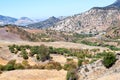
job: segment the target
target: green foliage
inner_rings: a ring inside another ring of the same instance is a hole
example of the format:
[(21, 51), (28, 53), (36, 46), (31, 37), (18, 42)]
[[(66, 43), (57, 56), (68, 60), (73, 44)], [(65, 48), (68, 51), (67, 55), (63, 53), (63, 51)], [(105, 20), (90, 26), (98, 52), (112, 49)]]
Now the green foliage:
[(23, 68), (29, 69), (30, 67), (30, 65), (27, 60), (23, 60), (22, 63), (22, 65), (25, 67)]
[(37, 56), (36, 55), (37, 60), (45, 61), (46, 60), (50, 59), (50, 56), (49, 51), (47, 47), (43, 45), (42, 44), (39, 48)]
[(8, 64), (4, 66), (4, 70), (8, 71), (13, 70), (14, 70), (14, 65), (12, 64)]
[(17, 60), (11, 60), (6, 64), (10, 64), (15, 65), (16, 61)]
[(118, 48), (114, 46), (107, 46), (108, 48), (112, 50), (119, 51), (120, 49), (120, 48)]
[(20, 54), (22, 55), (23, 59), (28, 59), (29, 58), (27, 54), (28, 54), (26, 50), (22, 50)]
[(14, 45), (12, 46), (8, 46), (11, 53), (14, 53), (15, 49), (14, 50)]
[(76, 74), (75, 70), (72, 70), (68, 71), (66, 76), (66, 80), (78, 80), (78, 76)]
[(106, 53), (105, 57), (104, 55), (103, 63), (106, 68), (110, 68), (116, 61), (116, 57), (113, 53), (109, 52), (107, 53)]
[(78, 67), (82, 66), (82, 64), (83, 60), (79, 59), (78, 60)]
[(78, 68), (77, 67), (76, 63), (72, 61), (67, 62), (64, 66), (63, 69), (68, 71), (71, 70)]
[(81, 41), (82, 44), (85, 44), (91, 46), (97, 46), (100, 45), (95, 42), (92, 42), (85, 40)]
[(106, 56), (107, 52), (103, 51), (105, 52), (99, 53), (93, 56), (93, 58), (104, 58), (102, 57)]
[(94, 35), (92, 34), (80, 34), (76, 33), (72, 35), (75, 37), (80, 38), (92, 37)]
[(66, 54), (70, 54), (70, 50), (69, 50), (65, 48), (57, 48), (49, 47), (49, 52), (52, 54), (62, 54), (60, 55)]
[(14, 69), (24, 69), (24, 67), (21, 63), (17, 63), (14, 65)]
[(14, 70), (14, 66), (16, 62), (16, 60), (11, 60), (4, 66), (4, 70), (8, 71), (13, 70)]
[(50, 62), (45, 65), (45, 69), (54, 69), (61, 70), (62, 68), (61, 64), (57, 62), (52, 62), (54, 61)]
[(4, 66), (0, 64), (0, 70), (1, 72), (4, 68)]

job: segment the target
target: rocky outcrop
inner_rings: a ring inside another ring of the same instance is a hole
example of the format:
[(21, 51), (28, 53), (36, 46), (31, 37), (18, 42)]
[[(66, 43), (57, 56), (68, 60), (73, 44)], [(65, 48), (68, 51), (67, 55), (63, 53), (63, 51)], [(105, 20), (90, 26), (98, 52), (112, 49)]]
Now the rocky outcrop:
[(79, 76), (79, 80), (96, 80), (100, 78), (104, 78), (102, 77), (106, 78), (104, 77), (115, 74), (120, 75), (120, 54), (117, 53), (116, 56), (117, 60), (115, 64), (110, 68), (108, 69), (105, 67), (104, 66), (102, 63), (102, 60), (99, 60), (91, 64), (84, 65), (80, 67), (79, 68), (77, 72), (78, 76)]

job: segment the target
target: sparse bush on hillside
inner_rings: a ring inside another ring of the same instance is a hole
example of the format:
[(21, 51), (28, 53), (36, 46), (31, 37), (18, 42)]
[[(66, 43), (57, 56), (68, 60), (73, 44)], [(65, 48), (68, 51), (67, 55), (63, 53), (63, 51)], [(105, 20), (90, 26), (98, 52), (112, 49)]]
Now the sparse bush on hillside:
[(82, 44), (85, 44), (91, 46), (97, 46), (100, 45), (95, 42), (92, 42), (85, 40), (81, 41)]
[(24, 67), (21, 63), (17, 63), (14, 65), (14, 69), (24, 69)]
[(9, 46), (9, 49), (11, 53), (14, 53), (15, 49), (14, 50), (14, 46)]
[(78, 67), (82, 66), (82, 64), (83, 60), (79, 59), (78, 60)]
[(66, 76), (66, 80), (78, 80), (78, 77), (75, 71), (76, 70), (72, 70), (68, 71)]
[(22, 55), (23, 59), (28, 59), (28, 57), (29, 59), (28, 54), (26, 50), (22, 50), (20, 54)]
[(4, 68), (4, 66), (0, 64), (0, 70), (1, 72)]
[(103, 59), (103, 64), (106, 68), (110, 68), (116, 61), (116, 57), (113, 53), (109, 52), (107, 53), (106, 54)]
[(12, 64), (8, 64), (4, 66), (4, 70), (8, 71), (13, 70), (14, 70), (14, 65)]
[(68, 61), (63, 67), (63, 69), (68, 71), (71, 70), (76, 69), (77, 68), (77, 64), (73, 61)]
[(30, 67), (30, 65), (27, 60), (23, 60), (22, 62), (22, 66), (23, 65), (25, 69), (29, 69)]
[(61, 64), (57, 62), (50, 62), (45, 65), (45, 69), (54, 69), (61, 70), (62, 68)]

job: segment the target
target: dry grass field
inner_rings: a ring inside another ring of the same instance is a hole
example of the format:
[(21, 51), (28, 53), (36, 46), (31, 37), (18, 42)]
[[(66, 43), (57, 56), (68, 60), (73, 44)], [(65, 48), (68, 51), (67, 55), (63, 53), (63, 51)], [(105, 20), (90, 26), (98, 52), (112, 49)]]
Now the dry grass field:
[(67, 72), (63, 70), (59, 71), (55, 70), (39, 70), (35, 69), (37, 70), (16, 70), (2, 73), (0, 76), (0, 80), (66, 80), (66, 74)]

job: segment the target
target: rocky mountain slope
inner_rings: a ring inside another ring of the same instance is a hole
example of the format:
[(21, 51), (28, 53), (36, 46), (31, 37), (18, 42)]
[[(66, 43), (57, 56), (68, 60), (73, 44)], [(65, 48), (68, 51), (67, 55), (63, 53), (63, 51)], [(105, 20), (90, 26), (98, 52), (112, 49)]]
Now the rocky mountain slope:
[(27, 26), (30, 28), (37, 28), (35, 29), (40, 28), (47, 28), (54, 25), (56, 23), (60, 21), (61, 20), (57, 18), (53, 16), (54, 17), (51, 17), (48, 19), (44, 21), (41, 21), (37, 23), (34, 23)]
[(109, 27), (106, 31), (106, 35), (104, 36), (110, 39), (119, 39), (120, 37), (120, 26), (115, 26), (113, 27)]
[(99, 32), (104, 31), (113, 24), (118, 22), (120, 19), (120, 10), (119, 6), (120, 4), (120, 0), (117, 0), (116, 2), (108, 6), (104, 7), (95, 7), (91, 9), (90, 10), (83, 13), (79, 14), (69, 17), (68, 17), (65, 19), (59, 22), (50, 28), (50, 29), (54, 30), (65, 31), (69, 32), (69, 31), (73, 32), (82, 33), (94, 33), (94, 34)]

